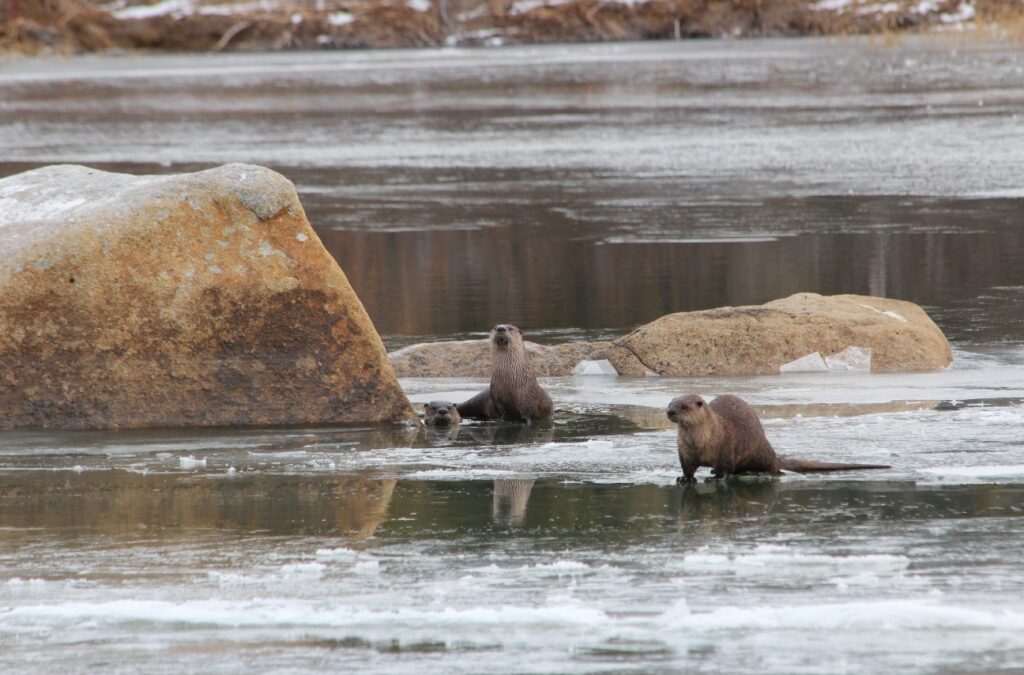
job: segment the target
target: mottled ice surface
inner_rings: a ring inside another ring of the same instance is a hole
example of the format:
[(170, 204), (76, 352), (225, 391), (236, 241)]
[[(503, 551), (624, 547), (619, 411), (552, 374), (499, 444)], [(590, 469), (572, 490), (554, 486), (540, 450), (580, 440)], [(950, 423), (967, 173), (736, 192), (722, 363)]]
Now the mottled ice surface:
[[(0, 665), (40, 670), (67, 669), (220, 671), (343, 668), (396, 672), (522, 672), (695, 669), (778, 672), (890, 672), (1024, 668), (1024, 577), (1018, 572), (1024, 524), (1024, 372), (1019, 365), (960, 353), (960, 365), (942, 373), (882, 376), (824, 374), (725, 380), (578, 377), (545, 380), (560, 409), (551, 425), (465, 424), (456, 435), (399, 428), (223, 432), (7, 433), (0, 461)], [(665, 402), (679, 392), (708, 394), (738, 392), (763, 410), (767, 432), (778, 448), (803, 457), (893, 464), (887, 471), (740, 480), (725, 486), (675, 487), (674, 434), (661, 423)], [(481, 383), (463, 380), (405, 380), (413, 402), (468, 395)]]

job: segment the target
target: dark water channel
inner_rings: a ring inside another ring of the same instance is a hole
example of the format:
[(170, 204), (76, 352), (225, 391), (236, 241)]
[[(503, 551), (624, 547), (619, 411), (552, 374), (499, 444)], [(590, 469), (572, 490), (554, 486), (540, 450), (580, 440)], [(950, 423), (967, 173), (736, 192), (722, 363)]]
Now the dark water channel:
[[(957, 362), (945, 372), (909, 375), (696, 379), (562, 378), (545, 381), (558, 409), (549, 426), (467, 425), (454, 435), (401, 428), (230, 430), (60, 434), (0, 433), (0, 666), (6, 671), (204, 672), (346, 670), (381, 672), (1021, 672), (1024, 664), (1024, 244), (1024, 50), (963, 35), (895, 42), (794, 40), (319, 54), (98, 57), (0, 62), (0, 177), (58, 161), (137, 173), (182, 172), (235, 161), (268, 165), (294, 180), (313, 226), (346, 272), (388, 345), (477, 334), (499, 321), (518, 322), (537, 341), (619, 334), (668, 312), (764, 302), (799, 291), (885, 295), (923, 304), (952, 340)], [(891, 471), (677, 488), (673, 437), (660, 412), (673, 395), (739, 393), (761, 407), (772, 443), (795, 456), (892, 464)], [(468, 380), (405, 380), (412, 401), (467, 397), (484, 384)]]
[(483, 330), (497, 321), (514, 321), (531, 330), (572, 329), (623, 331), (668, 312), (762, 302), (796, 292), (865, 293), (907, 299), (930, 307), (954, 339), (987, 342), (1022, 338), (1022, 166), (1024, 157), (1024, 57), (1019, 49), (948, 37), (891, 44), (859, 40), (714, 42), (420, 52), (90, 59), (62, 62), (16, 62), (0, 67), (0, 176), (44, 163), (74, 162), (131, 172), (184, 171), (232, 161), (256, 162), (279, 170), (295, 182), (315, 228), (346, 271), (382, 333), (395, 345), (413, 336), (443, 336)]

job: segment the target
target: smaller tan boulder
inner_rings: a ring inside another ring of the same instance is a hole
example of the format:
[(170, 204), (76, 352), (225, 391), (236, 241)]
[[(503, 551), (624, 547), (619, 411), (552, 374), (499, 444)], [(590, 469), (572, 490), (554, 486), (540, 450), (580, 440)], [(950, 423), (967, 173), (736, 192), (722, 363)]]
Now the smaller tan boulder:
[(759, 306), (730, 307), (668, 315), (643, 326), (616, 340), (615, 344), (630, 351), (651, 370), (663, 375), (682, 376), (741, 376), (779, 373), (780, 366), (815, 352), (826, 358), (853, 346), (872, 350), (871, 372), (926, 371), (947, 367), (952, 361), (952, 351), (943, 333), (920, 307), (910, 302), (858, 295), (823, 296), (810, 293), (800, 293)]

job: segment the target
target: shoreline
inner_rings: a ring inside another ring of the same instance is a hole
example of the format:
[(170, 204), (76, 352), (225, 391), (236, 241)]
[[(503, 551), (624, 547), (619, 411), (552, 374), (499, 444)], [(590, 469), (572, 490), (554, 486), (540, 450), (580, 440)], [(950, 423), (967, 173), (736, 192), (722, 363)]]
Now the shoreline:
[(395, 48), (515, 46), (549, 44), (685, 40), (711, 38), (824, 37), (864, 35), (889, 36), (944, 33), (1014, 40), (1024, 37), (1024, 1), (1008, 3), (991, 0), (901, 0), (882, 4), (867, 0), (647, 0), (260, 0), (245, 3), (229, 0), (50, 0), (37, 6), (27, 0), (0, 0), (0, 56), (67, 55), (118, 52), (213, 53), (222, 52), (273, 52)]

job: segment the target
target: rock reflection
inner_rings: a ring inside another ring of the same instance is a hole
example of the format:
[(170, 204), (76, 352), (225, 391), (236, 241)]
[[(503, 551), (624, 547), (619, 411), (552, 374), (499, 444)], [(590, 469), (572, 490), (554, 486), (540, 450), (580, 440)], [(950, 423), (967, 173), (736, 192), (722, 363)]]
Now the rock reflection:
[(359, 539), (371, 536), (386, 517), (397, 481), (348, 476), (344, 477), (258, 475), (241, 474), (230, 477), (183, 477), (175, 475), (146, 475), (122, 471), (103, 471), (76, 473), (42, 471), (0, 476), (0, 527), (55, 529), (82, 529), (108, 534), (136, 534), (142, 527), (150, 531), (196, 529), (257, 531), (268, 534), (340, 534)]
[(525, 522), (527, 505), (536, 479), (494, 479), (493, 486), (492, 519), (496, 525), (520, 526)]

